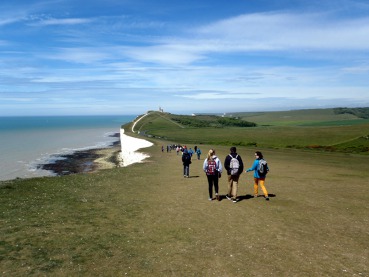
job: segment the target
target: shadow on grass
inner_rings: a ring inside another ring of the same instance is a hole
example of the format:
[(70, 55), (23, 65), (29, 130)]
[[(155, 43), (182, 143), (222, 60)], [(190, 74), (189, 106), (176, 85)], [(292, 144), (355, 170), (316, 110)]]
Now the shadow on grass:
[[(245, 195), (238, 196), (237, 201), (238, 202), (245, 200), (254, 199), (253, 195), (247, 194)], [(227, 200), (226, 195), (220, 195), (220, 200), (218, 201)], [(269, 198), (276, 197), (276, 195), (274, 194), (268, 194)], [(258, 195), (258, 198), (262, 197), (263, 199), (264, 197), (264, 195)]]
[[(243, 200), (254, 199), (253, 195), (247, 194), (245, 195), (239, 196), (238, 198), (238, 202)], [(276, 197), (276, 195), (274, 194), (268, 194), (269, 198)], [(258, 198), (262, 197), (263, 199), (264, 197), (264, 195), (258, 195)]]

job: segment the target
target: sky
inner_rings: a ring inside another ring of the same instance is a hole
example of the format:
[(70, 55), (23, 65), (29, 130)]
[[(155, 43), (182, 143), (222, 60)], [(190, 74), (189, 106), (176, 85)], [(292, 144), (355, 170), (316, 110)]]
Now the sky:
[(233, 0), (88, 0), (1, 0), (0, 5), (0, 116), (61, 115), (136, 115), (161, 108), (166, 112), (178, 114), (249, 112), (341, 107), (369, 107), (369, 0)]

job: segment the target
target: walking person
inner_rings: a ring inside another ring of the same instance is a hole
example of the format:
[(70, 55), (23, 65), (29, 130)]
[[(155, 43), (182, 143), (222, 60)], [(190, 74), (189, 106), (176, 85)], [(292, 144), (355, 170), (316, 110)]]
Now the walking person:
[[(248, 168), (245, 172), (253, 171), (254, 169), (254, 198), (258, 198), (258, 188), (260, 184), (260, 186), (264, 194), (265, 198), (265, 200), (269, 201), (269, 198), (268, 193), (265, 187), (265, 182), (266, 174), (268, 173), (269, 169), (269, 168), (266, 162), (263, 157), (263, 155), (260, 151), (256, 151), (255, 154), (255, 160), (253, 163), (252, 167)], [(261, 170), (261, 164), (264, 164), (265, 168), (264, 170)]]
[(228, 177), (228, 192), (226, 196), (227, 200), (232, 200), (235, 204), (238, 200), (237, 195), (239, 178), (243, 171), (244, 166), (243, 163), (241, 156), (237, 154), (236, 147), (234, 147), (234, 146), (230, 148), (230, 154), (226, 156), (224, 163), (224, 166), (227, 171)]
[(202, 152), (200, 148), (197, 148), (196, 152), (197, 156), (197, 159), (200, 160), (200, 155), (201, 157)]
[(203, 165), (203, 169), (206, 174), (208, 183), (209, 199), (211, 202), (213, 199), (213, 186), (215, 191), (215, 196), (218, 201), (220, 201), (220, 198), (218, 193), (219, 191), (219, 178), (221, 177), (222, 169), (223, 171), (222, 165), (219, 159), (215, 154), (215, 150), (211, 149), (210, 149), (208, 153), (207, 157), (204, 161)]
[(185, 148), (182, 155), (183, 169), (184, 177), (189, 178), (189, 166), (192, 162), (191, 161), (191, 156), (188, 152), (187, 148)]

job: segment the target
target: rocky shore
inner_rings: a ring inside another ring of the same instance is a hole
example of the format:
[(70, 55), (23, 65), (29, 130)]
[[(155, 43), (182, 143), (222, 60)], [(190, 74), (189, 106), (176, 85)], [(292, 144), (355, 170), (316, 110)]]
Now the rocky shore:
[[(86, 173), (93, 172), (99, 169), (113, 168), (119, 166), (120, 161), (119, 159), (119, 155), (121, 148), (120, 143), (121, 145), (120, 139), (108, 147), (104, 148), (92, 149), (77, 151), (71, 154), (62, 155), (58, 156), (56, 160), (52, 162), (45, 164), (41, 164), (37, 167), (43, 170), (47, 170), (58, 176), (67, 175), (78, 173)], [(120, 137), (120, 133), (117, 133), (111, 136)]]
[(132, 164), (141, 162), (148, 157), (148, 155), (137, 151), (142, 148), (149, 147), (153, 144), (146, 140), (132, 137), (124, 134), (124, 129), (120, 129), (120, 133), (113, 134), (112, 136), (121, 138), (120, 139), (107, 148), (92, 149), (77, 151), (71, 154), (59, 155), (55, 161), (45, 164), (40, 164), (37, 169), (47, 170), (58, 176), (67, 175), (78, 173), (88, 173), (95, 172), (96, 170), (128, 166)]

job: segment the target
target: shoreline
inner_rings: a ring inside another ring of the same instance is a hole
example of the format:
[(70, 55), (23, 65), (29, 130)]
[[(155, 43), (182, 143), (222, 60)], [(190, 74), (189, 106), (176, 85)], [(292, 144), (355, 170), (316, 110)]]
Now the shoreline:
[[(80, 150), (78, 150), (68, 154), (64, 154), (56, 155), (56, 159), (52, 161), (48, 162), (44, 164), (38, 164), (37, 169), (45, 170), (53, 174), (53, 176), (61, 176), (74, 174), (79, 173), (89, 173), (94, 172), (100, 169), (107, 168), (111, 168), (115, 167), (114, 158), (114, 152), (119, 151), (120, 145), (120, 140), (118, 140), (105, 147)], [(119, 137), (119, 133), (116, 133), (110, 136), (113, 137)]]
[(92, 173), (100, 170), (127, 166), (135, 163), (139, 163), (150, 156), (149, 155), (136, 151), (154, 145), (147, 140), (131, 137), (125, 134), (124, 133), (124, 129), (120, 129), (120, 133), (115, 133), (113, 136), (121, 138), (107, 147), (101, 148), (96, 148), (76, 151), (70, 154), (65, 154), (57, 156), (57, 160), (44, 164), (39, 164), (37, 168), (48, 171), (54, 174), (54, 176), (62, 176), (80, 173)]
[(120, 134), (121, 150), (119, 154), (120, 166), (123, 167), (127, 166), (134, 163), (139, 163), (143, 161), (145, 159), (149, 157), (149, 155), (139, 152), (137, 150), (149, 147), (153, 145), (154, 144), (144, 139), (137, 138), (129, 136), (124, 133), (125, 132), (123, 128), (120, 129)]

